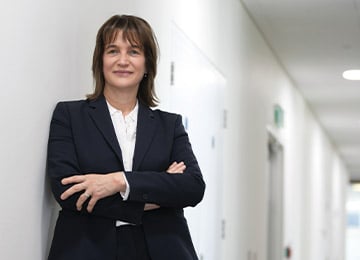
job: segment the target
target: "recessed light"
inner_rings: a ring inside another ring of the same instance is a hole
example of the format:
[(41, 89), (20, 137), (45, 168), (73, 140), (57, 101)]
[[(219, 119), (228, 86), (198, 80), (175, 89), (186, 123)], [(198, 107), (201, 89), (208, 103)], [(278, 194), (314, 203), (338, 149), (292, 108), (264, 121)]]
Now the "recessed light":
[(360, 80), (360, 70), (347, 70), (343, 72), (343, 78), (347, 79), (348, 80)]
[(358, 182), (351, 184), (351, 189), (355, 192), (360, 192), (360, 183)]

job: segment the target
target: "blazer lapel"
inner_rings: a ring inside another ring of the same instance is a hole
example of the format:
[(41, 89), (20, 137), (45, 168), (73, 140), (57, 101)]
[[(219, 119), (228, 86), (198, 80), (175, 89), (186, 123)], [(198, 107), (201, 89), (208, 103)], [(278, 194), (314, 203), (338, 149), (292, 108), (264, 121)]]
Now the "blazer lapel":
[(151, 143), (155, 133), (156, 127), (156, 122), (155, 117), (153, 111), (144, 105), (139, 102), (139, 107), (137, 124), (136, 141), (134, 154), (133, 161), (133, 171), (138, 170), (141, 163)]
[(89, 114), (98, 129), (102, 134), (104, 138), (109, 145), (113, 150), (123, 165), (121, 149), (117, 139), (116, 135), (110, 115), (104, 96), (101, 96), (95, 100), (89, 100)]

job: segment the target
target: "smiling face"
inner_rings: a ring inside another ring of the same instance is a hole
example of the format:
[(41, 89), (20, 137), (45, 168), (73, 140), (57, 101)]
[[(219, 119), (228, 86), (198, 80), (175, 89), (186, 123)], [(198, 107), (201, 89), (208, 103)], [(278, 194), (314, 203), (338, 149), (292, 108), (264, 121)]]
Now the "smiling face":
[(131, 43), (123, 37), (123, 33), (120, 29), (113, 41), (106, 45), (103, 55), (103, 73), (105, 81), (104, 89), (108, 91), (123, 91), (137, 93), (140, 83), (143, 78), (146, 71), (144, 51), (143, 52), (142, 46), (137, 45), (135, 42)]
[[(135, 86), (136, 92), (130, 93), (132, 97), (134, 93), (140, 102), (150, 107), (155, 107), (158, 102), (155, 92), (155, 86), (154, 81), (157, 71), (158, 47), (157, 41), (154, 33), (150, 25), (143, 19), (139, 17), (128, 15), (114, 15), (107, 20), (99, 29), (96, 38), (96, 43), (93, 55), (92, 70), (94, 81), (94, 92), (87, 95), (88, 100), (93, 100), (112, 91), (131, 89)], [(117, 61), (120, 55), (126, 55), (122, 47), (127, 45), (130, 45), (136, 51), (132, 52), (128, 52), (128, 59), (127, 63)], [(146, 77), (140, 73), (138, 74), (139, 69), (146, 73)], [(137, 50), (140, 51), (140, 56), (136, 53)], [(111, 93), (117, 95), (123, 92)], [(115, 49), (110, 52), (110, 47)], [(126, 72), (128, 76), (125, 79)], [(136, 69), (130, 72), (134, 68)]]

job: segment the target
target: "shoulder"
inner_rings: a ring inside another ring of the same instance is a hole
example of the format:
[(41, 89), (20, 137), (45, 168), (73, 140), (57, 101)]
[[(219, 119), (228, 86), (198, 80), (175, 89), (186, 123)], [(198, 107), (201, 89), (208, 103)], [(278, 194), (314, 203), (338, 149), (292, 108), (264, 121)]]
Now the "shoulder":
[(153, 113), (155, 118), (157, 118), (158, 122), (164, 127), (170, 129), (181, 129), (181, 131), (185, 131), (182, 116), (179, 114), (165, 111), (158, 109), (152, 110)]
[(159, 109), (152, 109), (153, 113), (154, 113), (162, 117), (176, 118), (177, 117), (181, 115), (175, 113), (166, 111)]
[(148, 114), (151, 118), (154, 118), (158, 120), (176, 120), (176, 118), (180, 117), (180, 115), (162, 110), (157, 108), (152, 108), (146, 105), (141, 102), (139, 102), (139, 115), (141, 115), (147, 117)]
[(79, 100), (63, 101), (59, 101), (56, 105), (54, 109), (53, 114), (54, 116), (58, 115), (62, 115), (64, 116), (76, 113), (78, 113), (84, 110), (85, 107), (88, 107), (88, 100), (82, 99), (84, 100)]
[(170, 112), (159, 109), (154, 109), (152, 111), (156, 117), (157, 117), (161, 120), (171, 121), (175, 122), (179, 120), (181, 121), (181, 117), (182, 118), (180, 114)]
[(74, 107), (74, 108), (83, 106), (84, 105), (89, 103), (89, 101), (85, 99), (81, 99), (83, 100), (77, 100), (63, 101), (59, 101), (56, 105), (56, 107), (66, 107), (70, 108)]
[(88, 107), (89, 105), (89, 100), (85, 99), (81, 99), (83, 100), (76, 100), (60, 101), (56, 104), (55, 109), (55, 110), (62, 109), (71, 110), (69, 111), (81, 109), (83, 107)]

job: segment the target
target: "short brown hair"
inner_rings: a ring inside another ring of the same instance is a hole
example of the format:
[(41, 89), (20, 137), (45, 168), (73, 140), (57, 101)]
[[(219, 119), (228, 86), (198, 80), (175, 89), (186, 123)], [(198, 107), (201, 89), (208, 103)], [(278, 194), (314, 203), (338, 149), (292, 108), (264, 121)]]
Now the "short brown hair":
[(97, 33), (96, 44), (93, 55), (93, 60), (92, 69), (95, 87), (94, 92), (86, 96), (90, 99), (95, 99), (102, 95), (105, 87), (105, 80), (103, 70), (103, 56), (106, 45), (114, 41), (119, 31), (122, 31), (124, 38), (132, 44), (139, 45), (143, 50), (145, 57), (146, 74), (140, 83), (137, 97), (141, 102), (150, 107), (155, 107), (158, 102), (154, 88), (154, 80), (157, 72), (158, 44), (155, 35), (150, 25), (142, 18), (130, 15), (114, 15), (103, 24)]

